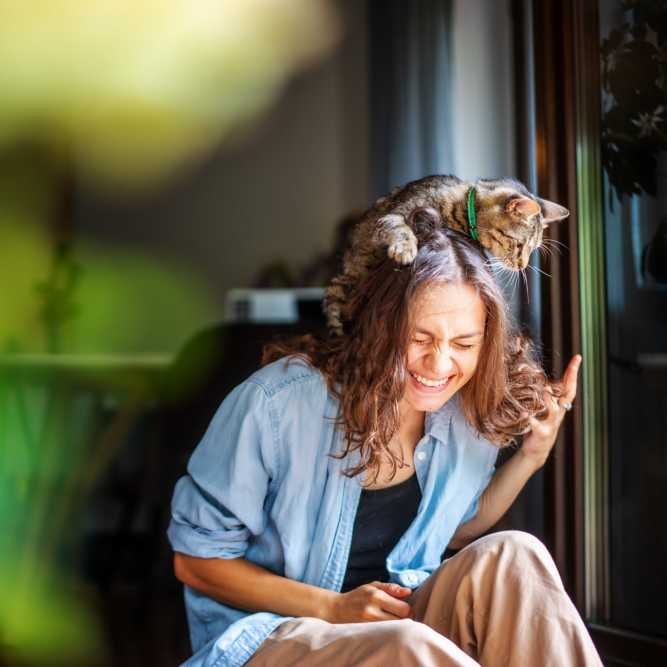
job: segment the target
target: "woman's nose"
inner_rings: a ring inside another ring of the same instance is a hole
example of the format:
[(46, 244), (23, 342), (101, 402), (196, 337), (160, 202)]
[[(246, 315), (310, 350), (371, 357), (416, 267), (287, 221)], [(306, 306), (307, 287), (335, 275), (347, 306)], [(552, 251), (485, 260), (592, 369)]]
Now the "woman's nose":
[(451, 373), (454, 365), (451, 352), (451, 348), (448, 345), (447, 347), (435, 348), (431, 356), (431, 369), (434, 375), (438, 378), (440, 378)]

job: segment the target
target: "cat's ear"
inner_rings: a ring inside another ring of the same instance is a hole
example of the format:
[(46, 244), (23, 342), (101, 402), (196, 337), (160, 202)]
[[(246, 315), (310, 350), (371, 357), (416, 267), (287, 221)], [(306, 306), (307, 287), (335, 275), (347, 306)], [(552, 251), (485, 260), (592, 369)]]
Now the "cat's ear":
[(505, 206), (505, 211), (523, 219), (527, 219), (541, 211), (540, 204), (531, 198), (523, 196), (518, 196), (510, 199)]
[(560, 221), (568, 217), (570, 214), (569, 210), (562, 206), (553, 202), (537, 197), (542, 210), (542, 222), (544, 227), (551, 223)]

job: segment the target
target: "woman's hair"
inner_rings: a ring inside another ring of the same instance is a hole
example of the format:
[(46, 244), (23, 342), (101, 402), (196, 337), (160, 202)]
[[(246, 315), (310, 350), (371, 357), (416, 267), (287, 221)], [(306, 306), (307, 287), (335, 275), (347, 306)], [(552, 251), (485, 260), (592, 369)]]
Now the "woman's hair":
[(399, 427), (399, 404), (404, 392), (407, 376), (407, 352), (413, 333), (413, 306), (424, 291), (437, 284), (466, 284), (475, 288), (486, 309), (486, 327), (477, 368), (471, 379), (459, 391), (461, 407), (469, 423), (484, 437), (500, 446), (509, 444), (530, 429), (529, 419), (546, 415), (545, 393), (547, 378), (535, 360), (529, 340), (511, 330), (506, 303), (480, 248), (461, 234), (435, 224), (428, 211), (415, 211), (412, 223), (419, 241), (418, 255), (412, 264), (401, 268), (385, 256), (353, 289), (342, 316), (344, 335), (322, 338), (305, 336), (283, 343), (274, 343), (265, 348), (262, 362), (268, 363), (286, 355), (303, 359), (322, 372), (330, 391), (340, 402), (339, 426), (344, 432), (345, 450), (336, 456), (341, 458), (358, 449), (361, 463), (344, 471), (350, 477), (369, 469), (372, 482), (376, 480), (383, 454), (392, 461), (392, 478), (400, 460), (387, 446)]

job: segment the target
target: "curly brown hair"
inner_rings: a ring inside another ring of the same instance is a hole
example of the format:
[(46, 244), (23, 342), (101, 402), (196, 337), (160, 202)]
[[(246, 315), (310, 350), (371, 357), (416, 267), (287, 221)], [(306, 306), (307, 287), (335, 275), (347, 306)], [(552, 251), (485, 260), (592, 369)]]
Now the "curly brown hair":
[(338, 424), (344, 433), (344, 452), (331, 455), (341, 458), (358, 449), (361, 463), (344, 471), (350, 477), (369, 470), (372, 484), (378, 477), (381, 460), (388, 458), (392, 464), (392, 478), (401, 462), (388, 446), (399, 427), (399, 404), (404, 392), (407, 375), (407, 352), (413, 329), (413, 305), (423, 291), (436, 284), (466, 284), (475, 288), (486, 309), (486, 330), (477, 368), (472, 378), (460, 391), (460, 404), (466, 418), (481, 436), (500, 446), (508, 445), (530, 429), (529, 418), (546, 416), (545, 390), (549, 387), (547, 377), (535, 359), (532, 347), (527, 338), (513, 331), (506, 303), (480, 247), (459, 233), (431, 224), (428, 215), (422, 215), (417, 225), (419, 244), (418, 255), (411, 265), (400, 267), (386, 257), (378, 262), (355, 288), (342, 316), (345, 327), (343, 335), (320, 338), (310, 335), (282, 343), (273, 343), (265, 348), (262, 361), (264, 365), (285, 356), (304, 359), (323, 374), (329, 390), (340, 402)]

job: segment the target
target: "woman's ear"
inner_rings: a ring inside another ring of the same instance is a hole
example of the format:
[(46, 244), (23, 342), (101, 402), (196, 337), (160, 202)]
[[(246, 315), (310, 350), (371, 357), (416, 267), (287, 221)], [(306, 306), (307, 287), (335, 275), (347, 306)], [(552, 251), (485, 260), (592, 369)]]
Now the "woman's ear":
[(541, 206), (542, 214), (542, 222), (544, 227), (551, 223), (560, 221), (568, 217), (570, 214), (569, 210), (562, 206), (553, 202), (538, 197), (537, 200)]

